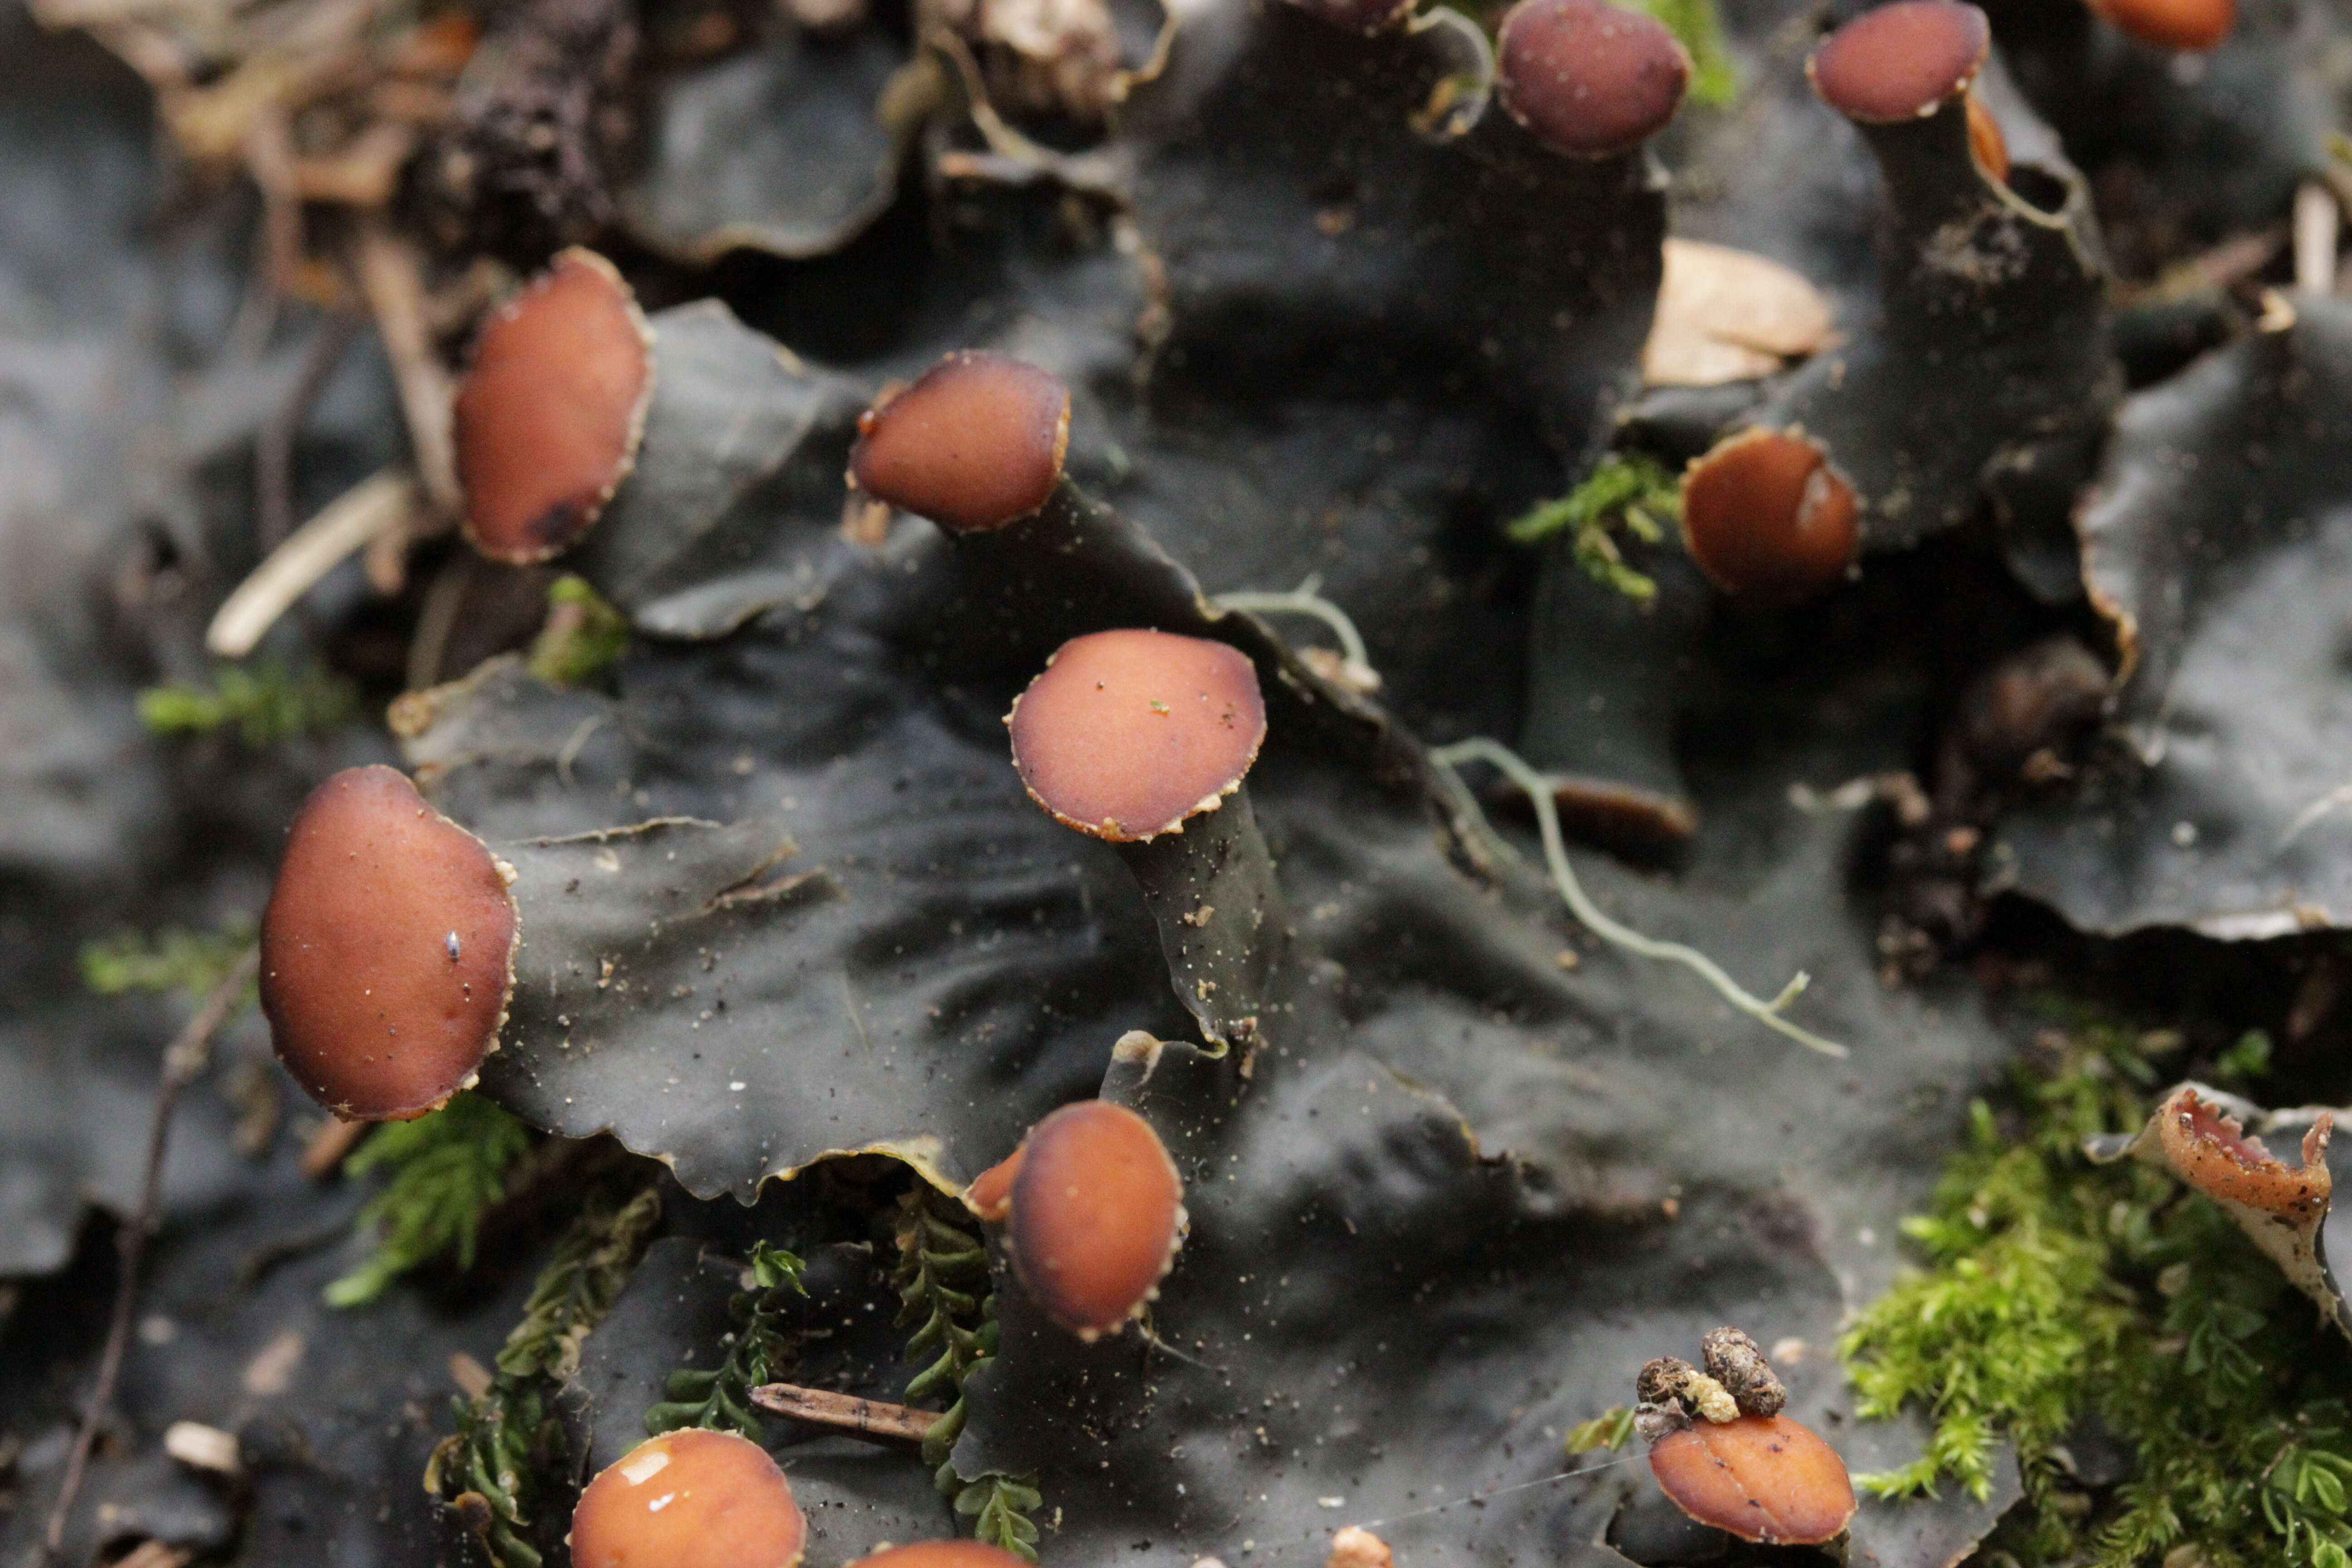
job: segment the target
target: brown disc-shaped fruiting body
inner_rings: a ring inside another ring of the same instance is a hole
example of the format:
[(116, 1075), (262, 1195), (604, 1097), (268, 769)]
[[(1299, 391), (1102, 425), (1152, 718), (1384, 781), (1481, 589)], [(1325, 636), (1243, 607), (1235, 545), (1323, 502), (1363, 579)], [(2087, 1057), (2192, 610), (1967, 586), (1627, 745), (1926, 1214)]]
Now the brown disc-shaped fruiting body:
[(262, 924), (259, 990), (278, 1057), (306, 1092), (346, 1120), (410, 1120), (436, 1108), (470, 1082), (503, 1023), (520, 923), (508, 868), (477, 837), (431, 809), (404, 773), (373, 764), (339, 772), (318, 786), (297, 815)]
[(1967, 96), (1965, 105), (1969, 148), (1975, 163), (1987, 177), (1998, 184), (2006, 184), (2010, 168), (2010, 160), (2005, 139), (1998, 121), (1984, 103), (1980, 95), (1971, 90)]
[(1497, 89), (1506, 110), (1552, 151), (1595, 159), (1629, 152), (1659, 132), (1673, 119), (1687, 85), (1692, 61), (1668, 28), (1653, 17), (1622, 10), (1600, 0), (1519, 0), (1505, 16), (1497, 34)]
[(1650, 1450), (1651, 1468), (1666, 1496), (1693, 1519), (1758, 1543), (1814, 1544), (1834, 1540), (1846, 1527), (1857, 1505), (1844, 1461), (1821, 1437), (1786, 1415), (1745, 1415), (1727, 1423), (1701, 1422), (1660, 1438)]
[(785, 1477), (761, 1447), (732, 1433), (690, 1428), (650, 1438), (598, 1474), (583, 1492), (572, 1517), (569, 1541), (574, 1568), (793, 1568), (803, 1560), (807, 1529)]
[(1065, 825), (1113, 842), (1131, 842), (1181, 830), (1185, 818), (1215, 807), (1240, 786), (1264, 740), (1266, 725), (1263, 697), (1252, 661), (1227, 644), (1149, 630), (1117, 630), (1081, 636), (1059, 648), (1007, 716), (1014, 763), (1032, 797)]
[(1348, 32), (1371, 37), (1403, 26), (1412, 16), (1419, 0), (1288, 0), (1289, 4), (1320, 22)]
[(2173, 1096), (2158, 1117), (2159, 1137), (2168, 1163), (2182, 1178), (2210, 1196), (2233, 1201), (2293, 1222), (2324, 1214), (2333, 1189), (2325, 1152), (2332, 1130), (2332, 1117), (2321, 1115), (2304, 1138), (2302, 1168), (2291, 1168), (2270, 1153), (2259, 1139), (2246, 1135), (2241, 1123), (2186, 1087)]
[(1049, 372), (998, 353), (965, 350), (949, 354), (919, 379), (863, 415), (848, 472), (851, 482), (866, 496), (920, 516), (954, 533), (990, 531), (1032, 515), (1046, 503), (1060, 479), (1069, 439), (1070, 394)]
[(1846, 22), (1817, 48), (1807, 68), (1816, 91), (1825, 102), (1851, 119), (1866, 123), (1891, 123), (1926, 117), (1965, 92), (1983, 66), (1991, 37), (1985, 13), (1959, 0), (1895, 0)]
[(971, 1212), (986, 1223), (1002, 1224), (1009, 1215), (1013, 1184), (1021, 1168), (1024, 1150), (1017, 1147), (1012, 1154), (982, 1173), (969, 1184), (962, 1194), (963, 1201)]
[(1859, 507), (1851, 485), (1829, 463), (1826, 453), (1801, 432), (1753, 429), (1725, 439), (1689, 467), (1683, 486), (1684, 535), (1691, 555), (1706, 574), (1725, 591), (1794, 598), (1818, 590), (1843, 577), (1853, 559), (1859, 537)]
[(1007, 1246), (1023, 1285), (1050, 1318), (1087, 1341), (1117, 1330), (1139, 1314), (1171, 1264), (1186, 1225), (1181, 1177), (1153, 1128), (1134, 1111), (1103, 1100), (1087, 1100), (1063, 1107), (1038, 1122), (1024, 1140), (1019, 1166), (1012, 1184)]
[(634, 464), (653, 392), (652, 335), (628, 286), (608, 261), (593, 252), (573, 247), (558, 255), (549, 268), (493, 312), (478, 335), (472, 363), (454, 400), (453, 432), (458, 477), (465, 496), (465, 536), (485, 557), (518, 564), (547, 560), (568, 549), (588, 531)]
[(1026, 1561), (1002, 1548), (969, 1540), (925, 1542), (888, 1547), (857, 1560), (851, 1568), (1027, 1568)]
[(2235, 0), (2092, 0), (2091, 8), (2119, 30), (2146, 44), (2168, 50), (2200, 52), (2212, 49), (2227, 39), (2235, 23)]

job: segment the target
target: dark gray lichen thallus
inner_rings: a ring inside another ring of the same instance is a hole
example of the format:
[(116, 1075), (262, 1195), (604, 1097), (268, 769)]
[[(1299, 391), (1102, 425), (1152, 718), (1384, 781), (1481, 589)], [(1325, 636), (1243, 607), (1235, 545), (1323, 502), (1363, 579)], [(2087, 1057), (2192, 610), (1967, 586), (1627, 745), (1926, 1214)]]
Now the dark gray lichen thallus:
[[(965, 637), (1044, 668), (1007, 715), (1013, 761), (1031, 796), (1065, 826), (1114, 845), (1134, 874), (1152, 911), (1175, 992), (1213, 1047), (1255, 1049), (1288, 923), (1279, 887), (1243, 782), (1268, 730), (1255, 655), (1279, 661), (1270, 637), (1244, 616), (1220, 616), (1202, 602), (1195, 584), (1138, 530), (1092, 504), (1062, 473), (1071, 405), (1067, 388), (1047, 372), (1000, 354), (957, 353), (864, 417), (849, 478), (865, 495), (931, 519), (959, 542), (953, 591), (941, 614), (978, 614), (996, 637)], [(1244, 637), (1255, 647), (1158, 629), (1168, 626)], [(1048, 658), (1038, 647), (1042, 635), (1065, 637)]]
[[(1690, 64), (1663, 26), (1594, 0), (1524, 0), (1504, 21), (1497, 58), (1476, 26), (1441, 5), (1415, 12), (1412, 0), (1309, 0), (1273, 5), (1214, 0), (1189, 13), (1167, 72), (1132, 91), (1118, 136), (1133, 161), (1135, 221), (1166, 278), (1165, 363), (1378, 369), (1402, 356), (1435, 363), (1481, 394), (1533, 409), (1548, 438), (1569, 452), (1587, 449), (1633, 384), (1663, 265), (1664, 186), (1641, 145), (1675, 113)], [(1507, 113), (1483, 112), (1494, 95)]]
[(1996, 130), (1979, 113), (1971, 136), (1970, 88), (1989, 58), (1991, 34), (1981, 11), (1955, 0), (1895, 0), (1845, 23), (1819, 46), (1809, 69), (1818, 97), (1860, 129), (1879, 164), (1892, 218), (1877, 321), (1850, 325), (1851, 342), (1816, 357), (1768, 391), (1725, 438), (1760, 429), (1807, 438), (1853, 486), (1864, 552), (1905, 548), (1992, 508), (2012, 566), (2039, 592), (2061, 599), (2077, 592), (2064, 525), (2068, 500), (2094, 460), (2105, 417), (2122, 391), (2105, 331), (2102, 255), (2080, 176), (2021, 161), (2005, 170)]

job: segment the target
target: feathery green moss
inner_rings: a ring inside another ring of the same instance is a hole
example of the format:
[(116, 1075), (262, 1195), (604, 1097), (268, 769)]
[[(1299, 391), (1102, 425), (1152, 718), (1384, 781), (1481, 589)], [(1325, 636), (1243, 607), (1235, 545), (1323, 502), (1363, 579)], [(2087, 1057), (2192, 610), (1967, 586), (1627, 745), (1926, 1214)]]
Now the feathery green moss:
[(906, 1348), (908, 1361), (927, 1363), (909, 1383), (904, 1397), (914, 1405), (952, 1395), (951, 1401), (923, 1439), (922, 1457), (934, 1468), (936, 1487), (953, 1500), (958, 1515), (971, 1520), (976, 1539), (1035, 1563), (1038, 1531), (1031, 1516), (1043, 1506), (1037, 1475), (991, 1471), (968, 1479), (958, 1473), (949, 1457), (968, 1419), (962, 1386), (981, 1363), (995, 1353), (1000, 1337), (986, 1248), (962, 1205), (920, 1185), (901, 1198), (893, 1232), (899, 1257), (893, 1280), (902, 1301), (898, 1326), (916, 1328)]
[(216, 668), (211, 688), (176, 681), (140, 691), (137, 710), (145, 727), (156, 734), (211, 733), (234, 725), (247, 746), (257, 749), (297, 737), (331, 732), (356, 719), (360, 706), (356, 688), (347, 679), (314, 664), (294, 672), (279, 661), (262, 659), (250, 667), (223, 666)]
[(360, 1212), (358, 1224), (377, 1233), (376, 1247), (358, 1268), (325, 1287), (325, 1300), (336, 1307), (353, 1307), (373, 1300), (398, 1277), (446, 1256), (461, 1270), (472, 1268), (481, 1218), (506, 1193), (510, 1174), (533, 1148), (530, 1130), (511, 1114), (477, 1093), (458, 1093), (442, 1109), (412, 1121), (389, 1123), (378, 1128), (343, 1166), (353, 1175), (388, 1170), (391, 1181)]
[(566, 574), (550, 585), (547, 595), (548, 615), (527, 656), (530, 669), (542, 679), (557, 686), (578, 686), (593, 680), (625, 654), (631, 639), (628, 617), (602, 596), (582, 577)]
[[(2003, 1113), (1981, 1100), (1971, 1108), (1970, 1134), (1926, 1213), (1904, 1227), (1926, 1262), (1864, 1313), (1842, 1341), (1865, 1417), (1918, 1405), (1935, 1426), (1927, 1449), (1913, 1465), (1856, 1479), (1882, 1495), (1925, 1494), (1948, 1482), (1987, 1496), (1998, 1442), (2015, 1445), (2027, 1495), (1992, 1542), (2020, 1562), (2133, 1568), (2189, 1547), (2204, 1568), (2282, 1564), (2352, 1568), (2352, 1419), (2342, 1402), (2352, 1363), (2341, 1341), (2213, 1205), (2161, 1173), (2135, 1163), (2093, 1167), (2080, 1152), (2085, 1137), (2144, 1126), (2158, 1076), (2138, 1035), (2092, 1024), (2045, 1043), (2042, 1065), (2016, 1070)], [(2108, 1491), (2084, 1490), (2068, 1472), (2062, 1443), (2086, 1419), (2095, 1419), (2137, 1454), (2137, 1474)], [(2242, 1075), (2266, 1064), (2268, 1045), (2242, 1040), (2222, 1059)]]
[(1738, 83), (1735, 64), (1727, 47), (1716, 0), (1627, 0), (1631, 7), (1649, 15), (1666, 25), (1691, 57), (1693, 68), (1685, 93), (1690, 102), (1716, 109), (1729, 105), (1738, 98)]
[(1514, 542), (1529, 545), (1566, 531), (1576, 565), (1596, 583), (1638, 603), (1648, 604), (1657, 594), (1654, 581), (1628, 564), (1611, 530), (1617, 527), (1643, 543), (1657, 544), (1680, 519), (1680, 490), (1677, 479), (1654, 459), (1640, 453), (1610, 454), (1566, 496), (1538, 505), (1507, 525), (1506, 533)]
[(151, 934), (130, 930), (83, 943), (79, 955), (84, 984), (99, 995), (175, 992), (195, 1003), (215, 990), (253, 943), (255, 932), (250, 921), (237, 921), (215, 931), (165, 926)]

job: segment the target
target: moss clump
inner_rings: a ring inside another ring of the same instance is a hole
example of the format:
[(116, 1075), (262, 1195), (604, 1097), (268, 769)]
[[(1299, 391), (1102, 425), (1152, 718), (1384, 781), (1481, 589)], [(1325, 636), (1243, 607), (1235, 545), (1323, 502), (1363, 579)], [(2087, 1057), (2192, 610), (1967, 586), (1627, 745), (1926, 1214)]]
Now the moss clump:
[(530, 651), (527, 663), (535, 675), (555, 686), (578, 686), (593, 681), (626, 652), (630, 639), (630, 624), (623, 613), (601, 596), (583, 578), (567, 574), (551, 584), (547, 595), (548, 616)]
[(1675, 478), (1655, 460), (1640, 453), (1609, 455), (1566, 496), (1537, 506), (1507, 525), (1506, 534), (1517, 543), (1535, 543), (1566, 531), (1576, 565), (1596, 583), (1642, 605), (1655, 599), (1655, 582), (1629, 564), (1611, 530), (1617, 527), (1643, 543), (1658, 544), (1680, 517), (1680, 489)]
[(166, 926), (149, 935), (130, 930), (84, 943), (78, 957), (86, 988), (98, 995), (178, 992), (193, 1003), (200, 1001), (218, 987), (254, 942), (252, 922), (241, 921), (210, 931)]
[[(1969, 1142), (1938, 1187), (1931, 1210), (1905, 1226), (1927, 1263), (1868, 1310), (1842, 1340), (1865, 1415), (1885, 1416), (1914, 1402), (1932, 1415), (1935, 1435), (1918, 1461), (1857, 1481), (1881, 1495), (1927, 1494), (1947, 1480), (1986, 1497), (1997, 1442), (2015, 1445), (2027, 1495), (1992, 1542), (2024, 1563), (2065, 1562), (2124, 1568), (2189, 1548), (2207, 1568), (2285, 1563), (2352, 1568), (2352, 1419), (2342, 1401), (2352, 1363), (2340, 1340), (2212, 1204), (2161, 1173), (2134, 1163), (2097, 1168), (2080, 1152), (2085, 1137), (2142, 1127), (2158, 1079), (2138, 1036), (2108, 1026), (2045, 1037), (2040, 1062), (2015, 1070), (2008, 1112), (1975, 1103)], [(2085, 1419), (2095, 1419), (2137, 1453), (2137, 1473), (2108, 1492), (2084, 1490), (2071, 1478), (2060, 1445)], [(2240, 1073), (2261, 1066), (2267, 1049), (2243, 1041), (2228, 1055)]]
[(506, 1194), (510, 1173), (533, 1147), (530, 1130), (510, 1113), (476, 1093), (461, 1093), (438, 1110), (412, 1121), (385, 1124), (344, 1163), (353, 1175), (383, 1169), (392, 1174), (388, 1184), (360, 1211), (359, 1224), (378, 1233), (376, 1247), (362, 1265), (327, 1286), (324, 1294), (329, 1304), (350, 1308), (378, 1299), (395, 1278), (441, 1258), (451, 1258), (461, 1271), (472, 1268), (481, 1218)]
[(1667, 26), (1691, 56), (1693, 68), (1686, 93), (1690, 102), (1712, 108), (1725, 107), (1736, 100), (1738, 91), (1738, 73), (1727, 44), (1715, 0), (1629, 0), (1631, 8), (1644, 12)]
[(361, 710), (357, 691), (350, 681), (315, 665), (297, 672), (278, 662), (264, 659), (250, 667), (224, 666), (215, 670), (211, 688), (184, 681), (142, 689), (136, 700), (141, 720), (151, 731), (160, 735), (212, 733), (234, 725), (247, 746), (257, 749), (300, 736), (328, 733), (352, 721)]

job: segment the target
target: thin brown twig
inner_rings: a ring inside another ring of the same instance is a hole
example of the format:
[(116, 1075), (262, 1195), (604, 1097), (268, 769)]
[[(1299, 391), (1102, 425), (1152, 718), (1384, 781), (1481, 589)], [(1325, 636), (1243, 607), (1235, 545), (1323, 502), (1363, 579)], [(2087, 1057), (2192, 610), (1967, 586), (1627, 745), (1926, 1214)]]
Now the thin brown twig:
[(342, 361), (357, 325), (357, 317), (339, 311), (323, 322), (311, 341), (284, 404), (266, 421), (258, 434), (256, 452), (258, 552), (265, 557), (285, 541), (294, 528), (291, 468), (293, 447), (301, 427), (330, 375)]
[(411, 440), (412, 455), (425, 491), (443, 522), (454, 522), (463, 505), (456, 474), (451, 419), (455, 384), (433, 344), (421, 255), (379, 216), (372, 216), (360, 225), (356, 261), (360, 281), (391, 364)]
[(852, 1435), (882, 1441), (919, 1443), (940, 1417), (939, 1413), (818, 1389), (779, 1383), (756, 1386), (749, 1392), (751, 1404), (765, 1411)]
[(257, 973), (258, 947), (247, 949), (164, 1051), (148, 1140), (139, 1209), (118, 1233), (119, 1271), (112, 1313), (95, 1384), (76, 1436), (46, 1530), (42, 1561), (53, 1556), (61, 1547), (67, 1524), (84, 1479), (97, 1431), (110, 1403), (127, 1349), (148, 1244), (158, 1226), (163, 1165), (172, 1121), (181, 1095), (208, 1063), (213, 1041), (243, 1005), (244, 993)]

